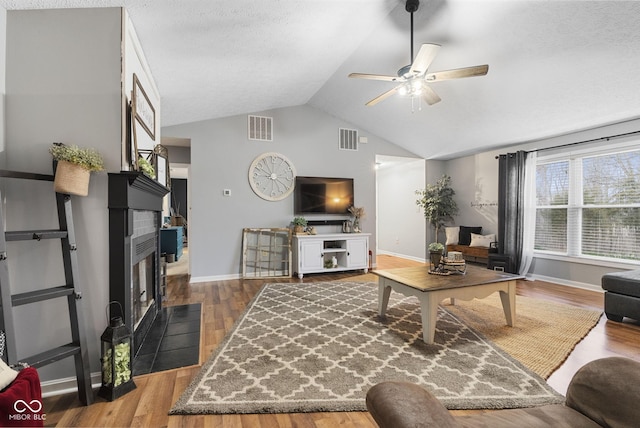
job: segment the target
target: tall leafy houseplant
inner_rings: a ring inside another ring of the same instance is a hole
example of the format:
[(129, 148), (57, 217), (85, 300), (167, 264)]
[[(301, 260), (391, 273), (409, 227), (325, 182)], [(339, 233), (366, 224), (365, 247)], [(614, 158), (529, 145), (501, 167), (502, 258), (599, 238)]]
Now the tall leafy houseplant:
[(451, 181), (451, 177), (447, 175), (443, 175), (435, 184), (427, 184), (426, 188), (422, 190), (416, 190), (415, 192), (418, 198), (415, 203), (423, 209), (425, 217), (435, 229), (435, 241), (438, 242), (438, 236), (440, 228), (448, 221), (453, 221), (453, 217), (458, 213), (458, 207), (454, 199), (455, 192), (450, 185)]

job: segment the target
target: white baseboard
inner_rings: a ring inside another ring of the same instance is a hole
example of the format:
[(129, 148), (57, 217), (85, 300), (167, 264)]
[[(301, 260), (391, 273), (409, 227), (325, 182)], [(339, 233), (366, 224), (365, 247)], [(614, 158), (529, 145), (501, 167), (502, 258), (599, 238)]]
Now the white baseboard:
[(377, 252), (378, 255), (387, 255), (391, 256), (405, 259), (423, 263), (426, 263), (426, 259), (406, 255), (378, 249)]
[(527, 275), (527, 279), (538, 280), (552, 283), (560, 285), (583, 289), (599, 292), (605, 292), (600, 286), (592, 284), (585, 283), (563, 279), (541, 275), (533, 274), (531, 276)]
[[(77, 392), (78, 390), (76, 377), (67, 377), (69, 378), (64, 378), (41, 382), (42, 397), (48, 397)], [(96, 389), (101, 386), (101, 375), (100, 371), (95, 373), (91, 373), (91, 380), (92, 388)]]
[(189, 282), (190, 283), (196, 283), (216, 281), (230, 280), (237, 279), (241, 279), (241, 274), (230, 274), (226, 275), (207, 276), (197, 277), (191, 276)]

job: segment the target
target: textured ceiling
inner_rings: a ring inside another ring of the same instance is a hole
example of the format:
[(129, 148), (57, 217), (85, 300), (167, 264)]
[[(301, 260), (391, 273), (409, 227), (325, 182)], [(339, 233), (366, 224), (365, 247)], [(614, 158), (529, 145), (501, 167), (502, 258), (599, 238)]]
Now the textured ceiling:
[(443, 102), (412, 111), (411, 100), (395, 96), (369, 108), (364, 103), (394, 86), (390, 82), (347, 79), (349, 72), (392, 74), (410, 62), (409, 15), (404, 9), (404, 0), (192, 0), (0, 0), (5, 9), (125, 6), (129, 12), (162, 97), (162, 122), (163, 126), (305, 104), (309, 104), (356, 125), (364, 136), (371, 132), (426, 158), (446, 158), (639, 117), (640, 69), (640, 2), (628, 1), (457, 0), (424, 0), (414, 16), (416, 52), (421, 42), (442, 44), (430, 72), (489, 63), (488, 76), (432, 83), (431, 87), (441, 96)]

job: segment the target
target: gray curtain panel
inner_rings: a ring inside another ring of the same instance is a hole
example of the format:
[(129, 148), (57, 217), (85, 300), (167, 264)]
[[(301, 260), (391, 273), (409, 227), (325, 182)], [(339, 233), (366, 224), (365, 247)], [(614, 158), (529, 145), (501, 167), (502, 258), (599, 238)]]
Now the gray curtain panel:
[(518, 272), (520, 267), (523, 249), (524, 201), (525, 164), (528, 152), (522, 151), (499, 155), (498, 208), (498, 238), (499, 252), (511, 256), (514, 272)]

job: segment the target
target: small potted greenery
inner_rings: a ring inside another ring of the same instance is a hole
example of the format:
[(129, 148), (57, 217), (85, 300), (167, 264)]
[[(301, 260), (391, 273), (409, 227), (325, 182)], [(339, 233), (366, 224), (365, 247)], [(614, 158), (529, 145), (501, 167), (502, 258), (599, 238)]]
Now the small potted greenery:
[(294, 233), (298, 234), (299, 233), (303, 233), (308, 223), (306, 219), (301, 216), (297, 216), (299, 217), (294, 217), (292, 223), (294, 227)]
[(90, 173), (96, 171), (100, 171), (104, 169), (104, 164), (101, 154), (94, 149), (90, 148), (81, 148), (76, 145), (65, 145), (61, 143), (55, 143), (50, 147), (49, 151), (57, 163), (55, 170), (54, 190), (59, 193), (72, 194), (82, 196), (87, 196), (90, 177)]
[(138, 160), (138, 164), (139, 168), (144, 174), (153, 179), (155, 179), (156, 175), (155, 170), (153, 166), (147, 159), (143, 157), (139, 157)]
[(428, 245), (428, 249), (430, 256), (431, 270), (437, 269), (440, 263), (444, 250), (444, 244), (437, 242), (433, 242)]

